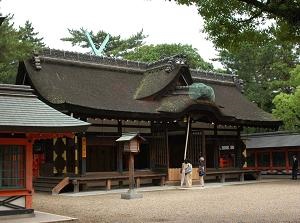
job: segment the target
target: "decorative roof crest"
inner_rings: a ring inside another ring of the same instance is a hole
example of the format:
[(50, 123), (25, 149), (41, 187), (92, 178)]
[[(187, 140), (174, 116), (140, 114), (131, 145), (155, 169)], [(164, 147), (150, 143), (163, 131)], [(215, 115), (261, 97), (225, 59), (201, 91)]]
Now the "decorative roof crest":
[(42, 69), (41, 65), (41, 61), (39, 57), (39, 55), (37, 51), (35, 51), (33, 52), (32, 61), (33, 66), (36, 70), (40, 70)]

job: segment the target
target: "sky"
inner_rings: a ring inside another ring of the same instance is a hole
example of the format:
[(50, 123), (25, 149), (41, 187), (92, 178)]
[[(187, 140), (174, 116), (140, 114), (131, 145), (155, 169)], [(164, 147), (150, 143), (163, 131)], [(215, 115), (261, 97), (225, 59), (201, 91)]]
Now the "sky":
[(63, 50), (85, 52), (89, 50), (74, 46), (67, 42), (60, 41), (60, 38), (70, 36), (67, 29), (78, 29), (82, 27), (95, 33), (101, 29), (113, 35), (120, 35), (125, 38), (135, 34), (142, 29), (147, 36), (149, 37), (145, 40), (146, 44), (174, 43), (189, 44), (196, 48), (201, 56), (204, 60), (213, 63), (216, 68), (221, 68), (220, 64), (211, 60), (217, 57), (217, 54), (212, 43), (206, 39), (207, 35), (202, 32), (203, 24), (203, 20), (197, 12), (196, 6), (189, 6), (177, 5), (174, 1), (162, 0), (86, 0), (82, 1), (76, 0), (2, 0), (0, 3), (0, 12), (4, 16), (8, 14), (14, 14), (14, 22), (16, 26), (23, 25), (27, 19), (30, 21), (35, 29), (44, 39), (45, 44), (50, 48)]

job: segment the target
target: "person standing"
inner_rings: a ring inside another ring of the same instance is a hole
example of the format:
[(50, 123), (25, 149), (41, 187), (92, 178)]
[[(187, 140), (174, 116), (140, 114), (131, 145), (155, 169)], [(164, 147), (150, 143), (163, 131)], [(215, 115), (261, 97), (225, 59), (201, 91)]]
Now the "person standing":
[(205, 162), (204, 157), (200, 157), (199, 160), (199, 168), (198, 173), (199, 171), (200, 185), (202, 187), (204, 187), (204, 183), (205, 169)]
[(292, 178), (293, 180), (297, 180), (298, 168), (298, 161), (296, 155), (293, 155), (292, 168)]
[[(184, 176), (184, 178), (185, 186), (190, 188), (191, 186), (192, 188), (192, 164), (186, 159), (185, 159), (183, 164), (182, 165), (182, 169), (181, 171)], [(183, 186), (183, 182), (181, 182), (181, 186)]]

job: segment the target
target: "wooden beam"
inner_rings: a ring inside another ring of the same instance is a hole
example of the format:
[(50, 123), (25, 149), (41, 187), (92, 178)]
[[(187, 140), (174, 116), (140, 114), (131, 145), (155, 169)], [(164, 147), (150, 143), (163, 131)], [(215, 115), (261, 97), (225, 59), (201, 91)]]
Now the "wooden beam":
[(26, 146), (28, 141), (28, 139), (24, 138), (0, 138), (0, 145), (22, 145)]
[(27, 196), (31, 195), (31, 191), (29, 191), (26, 189), (19, 189), (13, 190), (10, 189), (6, 190), (0, 190), (0, 195), (1, 197), (10, 196)]
[(27, 133), (26, 135), (28, 139), (37, 140), (45, 139), (62, 138), (66, 137), (71, 138), (73, 138), (74, 137), (74, 133), (70, 132), (65, 132), (67, 133)]

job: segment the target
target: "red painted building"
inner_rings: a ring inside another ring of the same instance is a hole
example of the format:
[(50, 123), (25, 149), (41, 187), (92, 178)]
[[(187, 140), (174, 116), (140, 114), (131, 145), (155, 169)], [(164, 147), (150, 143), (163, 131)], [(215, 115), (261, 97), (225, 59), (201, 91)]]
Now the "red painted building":
[(68, 137), (73, 138), (75, 132), (81, 132), (86, 130), (89, 124), (85, 122), (78, 120), (57, 111), (42, 102), (33, 94), (33, 90), (28, 86), (17, 85), (6, 85), (0, 84), (0, 216), (6, 215), (25, 214), (29, 214), (33, 213), (32, 204), (32, 197), (33, 189), (32, 185), (33, 163), (33, 145), (36, 140), (63, 137)]
[(278, 132), (272, 132), (270, 133), (263, 133), (255, 134), (244, 136), (246, 147), (247, 160), (246, 169), (253, 169), (260, 170), (266, 174), (290, 174), (292, 169), (291, 164), (292, 160), (292, 156), (295, 155), (300, 159), (300, 133)]

